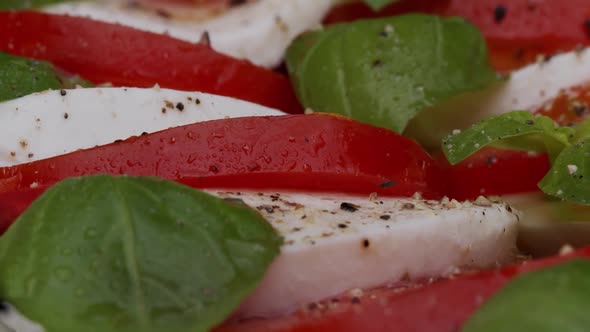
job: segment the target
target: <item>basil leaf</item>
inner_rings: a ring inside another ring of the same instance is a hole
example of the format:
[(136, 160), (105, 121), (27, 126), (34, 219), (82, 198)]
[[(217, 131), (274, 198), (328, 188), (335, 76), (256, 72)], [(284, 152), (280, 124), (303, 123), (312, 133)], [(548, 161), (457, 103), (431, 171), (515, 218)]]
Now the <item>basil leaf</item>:
[(80, 1), (66, 0), (2, 0), (0, 3), (0, 10), (19, 9), (27, 9), (40, 7), (66, 2), (78, 2)]
[(581, 260), (576, 260), (556, 266), (517, 277), (502, 289), (468, 320), (461, 331), (466, 332), (510, 332), (533, 331), (538, 332), (561, 331), (586, 331), (590, 325), (590, 316), (587, 311), (590, 306), (590, 262)]
[(30, 207), (0, 239), (0, 296), (10, 302), (27, 317), (42, 324), (48, 332), (185, 332), (206, 331), (226, 318), (256, 286), (280, 248), (281, 240), (269, 224), (255, 211), (243, 205), (232, 205), (212, 196), (175, 183), (151, 178), (100, 176), (65, 180), (49, 190)]
[(544, 193), (572, 202), (576, 202), (581, 204), (590, 205), (590, 140), (581, 140), (563, 150), (554, 162), (551, 169), (539, 184), (539, 186)]
[(399, 0), (365, 0), (365, 3), (371, 7), (374, 11), (381, 9), (386, 6), (396, 2)]
[(412, 118), (426, 108), (437, 104), (453, 96), (464, 92), (483, 88), (496, 81), (496, 74), (488, 64), (486, 44), (476, 28), (460, 18), (443, 18), (425, 15), (405, 15), (390, 18), (360, 21), (332, 26), (324, 30), (303, 34), (288, 48), (286, 60), (292, 82), (303, 105), (318, 112), (339, 113), (359, 121), (401, 132)]
[(57, 72), (57, 70), (49, 63), (35, 60), (27, 58), (14, 56), (6, 53), (0, 52), (0, 102), (15, 99), (32, 93), (39, 92), (50, 89), (62, 89), (73, 88), (77, 85), (86, 86), (91, 86), (90, 83), (76, 77), (70, 78)]
[(451, 164), (456, 164), (487, 145), (495, 143), (503, 147), (548, 151), (551, 156), (556, 157), (565, 147), (569, 146), (570, 139), (574, 136), (575, 130), (568, 127), (557, 127), (550, 118), (544, 116), (536, 117), (528, 111), (515, 111), (497, 116), (491, 117), (476, 124), (470, 128), (457, 134), (449, 135), (442, 143), (443, 152)]

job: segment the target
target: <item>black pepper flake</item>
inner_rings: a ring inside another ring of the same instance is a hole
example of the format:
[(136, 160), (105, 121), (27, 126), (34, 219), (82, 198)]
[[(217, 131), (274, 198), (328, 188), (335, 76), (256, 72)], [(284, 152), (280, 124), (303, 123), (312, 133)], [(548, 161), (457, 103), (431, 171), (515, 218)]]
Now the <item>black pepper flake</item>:
[(351, 203), (343, 202), (342, 204), (341, 202), (340, 209), (341, 209), (348, 212), (356, 212), (358, 209), (360, 207)]
[(64, 113), (63, 117), (65, 118), (63, 119), (68, 119), (69, 118), (69, 114), (68, 113)]
[(572, 108), (575, 114), (579, 117), (583, 116), (585, 114), (589, 111), (589, 109), (588, 105), (582, 104), (577, 104), (572, 107)]
[(396, 182), (394, 181), (388, 181), (384, 182), (380, 184), (379, 183), (379, 187), (385, 189), (390, 187), (396, 185)]
[(268, 213), (274, 213), (274, 207), (272, 206), (266, 205), (262, 205), (257, 207), (258, 210), (264, 210)]
[(156, 14), (161, 17), (165, 19), (169, 19), (171, 18), (171, 14), (168, 12), (162, 9), (158, 9), (157, 11), (156, 9)]
[(238, 6), (246, 3), (248, 1), (246, 0), (230, 0), (229, 5), (232, 6)]
[(486, 159), (486, 163), (489, 164), (493, 164), (497, 162), (497, 158), (494, 156), (490, 156)]
[(508, 205), (506, 205), (506, 209), (508, 212), (512, 212), (512, 208)]
[(317, 309), (318, 309), (318, 307), (317, 303), (310, 303), (307, 307), (307, 308), (309, 311), (313, 311)]
[(389, 215), (382, 215), (381, 214), (380, 219), (385, 220), (390, 220), (391, 218), (391, 216)]
[(28, 158), (33, 158), (34, 156), (34, 154), (33, 153), (29, 153), (28, 156)]
[(14, 157), (16, 156), (16, 152), (12, 151), (11, 153), (10, 151), (10, 155), (13, 157)]
[(148, 133), (146, 132), (142, 132), (141, 135), (142, 136), (148, 135)]
[(505, 18), (507, 13), (507, 7), (503, 5), (499, 4), (501, 5), (497, 5), (494, 10), (494, 22), (498, 24), (502, 22)]
[(0, 301), (0, 312), (7, 312), (9, 308), (7, 303), (1, 300)]
[(589, 18), (584, 21), (584, 25), (588, 38), (590, 38), (590, 18)]
[(363, 249), (364, 248), (369, 248), (370, 244), (370, 243), (369, 239), (364, 239), (362, 242)]
[(403, 209), (408, 209), (408, 210), (416, 208), (414, 207), (416, 206), (412, 203), (404, 203), (402, 206)]
[(532, 120), (528, 120), (527, 119), (526, 124), (531, 125), (535, 124), (534, 123), (534, 121)]
[(379, 59), (377, 59), (372, 62), (372, 66), (373, 68), (380, 67), (383, 63), (383, 61)]
[(164, 115), (167, 111), (166, 108), (162, 108), (161, 111)]
[(201, 35), (201, 36), (198, 43), (203, 45), (209, 47), (211, 46), (211, 42), (210, 35), (208, 31), (204, 31)]
[(361, 299), (360, 298), (355, 296), (356, 297), (352, 297), (351, 299), (351, 303), (355, 304), (359, 304), (361, 301)]
[(218, 171), (218, 167), (214, 165), (213, 165), (211, 166), (210, 167), (210, 171), (214, 172), (215, 173), (219, 172)]
[(67, 91), (63, 89), (60, 90), (60, 95), (62, 96), (66, 96), (67, 95)]
[(182, 112), (183, 111), (185, 107), (183, 103), (180, 102), (176, 104), (176, 108), (180, 111)]
[(348, 227), (346, 224), (341, 224), (343, 223), (339, 224), (338, 223), (338, 227), (342, 229), (344, 229)]
[(195, 102), (197, 105), (201, 104), (201, 102), (199, 98), (197, 98), (196, 97)]

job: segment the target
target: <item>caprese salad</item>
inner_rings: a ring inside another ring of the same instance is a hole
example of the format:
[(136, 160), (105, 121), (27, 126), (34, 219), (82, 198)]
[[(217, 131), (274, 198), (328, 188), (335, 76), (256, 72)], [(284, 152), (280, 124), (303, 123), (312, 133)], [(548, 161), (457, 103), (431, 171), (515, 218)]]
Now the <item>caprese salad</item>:
[(161, 332), (464, 331), (584, 331), (590, 327), (590, 246), (590, 90), (590, 0), (376, 0), (354, 1), (332, 0), (4, 0), (0, 4), (0, 332)]

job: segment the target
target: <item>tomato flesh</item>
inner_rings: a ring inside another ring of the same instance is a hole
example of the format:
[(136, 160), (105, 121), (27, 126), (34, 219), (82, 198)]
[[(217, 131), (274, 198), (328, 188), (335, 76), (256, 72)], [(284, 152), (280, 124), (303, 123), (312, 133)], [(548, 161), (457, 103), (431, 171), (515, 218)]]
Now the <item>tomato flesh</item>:
[(569, 0), (565, 1), (545, 0), (509, 0), (505, 1), (487, 0), (402, 0), (375, 13), (366, 5), (362, 3), (345, 4), (334, 9), (327, 17), (325, 22), (330, 23), (342, 22), (365, 18), (389, 16), (415, 12), (448, 16), (461, 16), (479, 28), (486, 40), (494, 67), (500, 71), (510, 71), (536, 61), (538, 54), (553, 54), (557, 52), (572, 50), (579, 45), (590, 45), (590, 2), (586, 0)]
[(590, 247), (566, 256), (558, 256), (491, 271), (466, 273), (449, 279), (406, 288), (387, 288), (364, 292), (360, 298), (345, 296), (335, 301), (310, 305), (290, 316), (280, 318), (239, 322), (228, 322), (217, 328), (214, 332), (322, 332), (326, 331), (357, 332), (456, 332), (471, 315), (496, 292), (513, 278), (521, 274), (576, 258), (590, 259)]
[[(393, 196), (411, 196), (418, 191), (428, 198), (440, 198), (446, 192), (446, 179), (438, 162), (431, 157), (415, 142), (388, 130), (359, 123), (342, 117), (316, 114), (273, 117), (253, 117), (218, 120), (183, 126), (106, 145), (16, 166), (0, 168), (0, 193), (13, 193), (26, 192), (36, 187), (45, 187), (69, 177), (97, 174), (117, 174), (157, 176), (200, 188), (285, 189), (312, 191), (353, 193), (367, 195), (374, 193)], [(0, 204), (0, 209), (11, 210), (12, 203)], [(4, 212), (8, 215), (18, 215), (22, 211)], [(20, 202), (17, 206), (27, 206)], [(25, 201), (31, 196), (25, 195)]]
[(438, 154), (437, 158), (447, 165), (448, 187), (448, 193), (450, 197), (460, 200), (472, 200), (481, 195), (489, 196), (535, 192), (539, 192), (538, 182), (546, 175), (550, 168), (549, 157), (544, 153), (536, 153), (525, 151), (498, 149), (490, 147), (486, 147), (456, 165), (450, 165), (442, 153)]
[(96, 83), (109, 82), (116, 86), (151, 87), (157, 84), (164, 88), (205, 92), (238, 98), (281, 110), (290, 113), (302, 113), (302, 108), (296, 98), (288, 78), (276, 72), (258, 67), (246, 61), (239, 60), (217, 53), (207, 45), (190, 43), (166, 36), (138, 30), (132, 28), (90, 20), (86, 18), (44, 14), (35, 12), (24, 12), (0, 11), (0, 50), (13, 54), (48, 61), (69, 72), (77, 74)]
[(557, 97), (538, 108), (535, 113), (541, 115), (548, 116), (562, 126), (570, 126), (578, 124), (590, 118), (590, 81), (588, 83), (578, 86), (562, 90)]

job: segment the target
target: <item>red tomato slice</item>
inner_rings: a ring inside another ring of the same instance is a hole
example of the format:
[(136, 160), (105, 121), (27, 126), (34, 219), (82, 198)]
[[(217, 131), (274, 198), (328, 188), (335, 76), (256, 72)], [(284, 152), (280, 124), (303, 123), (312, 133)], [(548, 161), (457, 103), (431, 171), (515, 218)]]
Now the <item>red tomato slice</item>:
[(535, 113), (538, 114), (548, 116), (562, 126), (569, 126), (578, 124), (590, 118), (590, 82), (583, 85), (563, 90), (557, 97), (541, 106)]
[[(427, 198), (440, 198), (446, 190), (446, 179), (438, 162), (433, 159), (415, 142), (388, 130), (359, 123), (342, 117), (316, 114), (273, 117), (257, 117), (216, 120), (170, 129), (149, 135), (134, 137), (124, 141), (17, 166), (0, 168), (0, 193), (25, 192), (32, 188), (49, 186), (68, 177), (96, 174), (118, 174), (158, 176), (201, 188), (293, 189), (297, 190), (370, 194), (374, 192), (383, 195), (410, 196), (419, 191)], [(6, 215), (17, 215), (23, 210), (10, 212), (12, 203), (0, 204)], [(12, 199), (27, 201), (28, 193)], [(28, 206), (25, 201), (17, 206)]]
[(563, 262), (575, 258), (590, 259), (590, 247), (566, 256), (561, 256), (530, 262), (493, 271), (463, 274), (450, 279), (407, 289), (382, 289), (366, 292), (359, 298), (347, 296), (335, 301), (311, 305), (288, 317), (264, 320), (256, 320), (237, 323), (227, 323), (217, 328), (214, 332), (323, 332), (327, 331), (356, 332), (456, 332), (467, 319), (490, 297), (513, 278), (521, 274)]
[(540, 191), (537, 184), (547, 173), (550, 168), (550, 163), (547, 155), (543, 153), (531, 153), (526, 151), (508, 150), (486, 147), (458, 164), (451, 166), (446, 160), (442, 153), (438, 154), (437, 158), (443, 161), (448, 167), (447, 173), (449, 186), (449, 196), (459, 200), (474, 199), (481, 195), (504, 195)]
[(478, 27), (486, 39), (494, 67), (501, 71), (508, 71), (519, 68), (536, 60), (538, 54), (552, 54), (556, 52), (574, 49), (578, 45), (590, 45), (590, 0), (569, 0), (565, 1), (547, 0), (507, 0), (503, 1), (491, 0), (402, 0), (376, 13), (371, 10), (367, 5), (360, 3), (347, 4), (338, 7), (329, 14), (325, 21), (331, 23), (356, 20), (362, 18), (389, 16), (413, 12), (418, 12), (450, 16), (462, 16)]
[(34, 12), (24, 12), (0, 11), (0, 50), (14, 54), (48, 61), (69, 72), (77, 74), (96, 83), (109, 82), (116, 86), (150, 87), (158, 83), (160, 87), (191, 91), (199, 91), (233, 97), (276, 108), (289, 113), (301, 113), (302, 109), (296, 98), (288, 78), (273, 71), (258, 67), (246, 61), (239, 60), (217, 53), (206, 45), (189, 43), (166, 36), (142, 31), (118, 25), (99, 22), (84, 18), (45, 14)]

